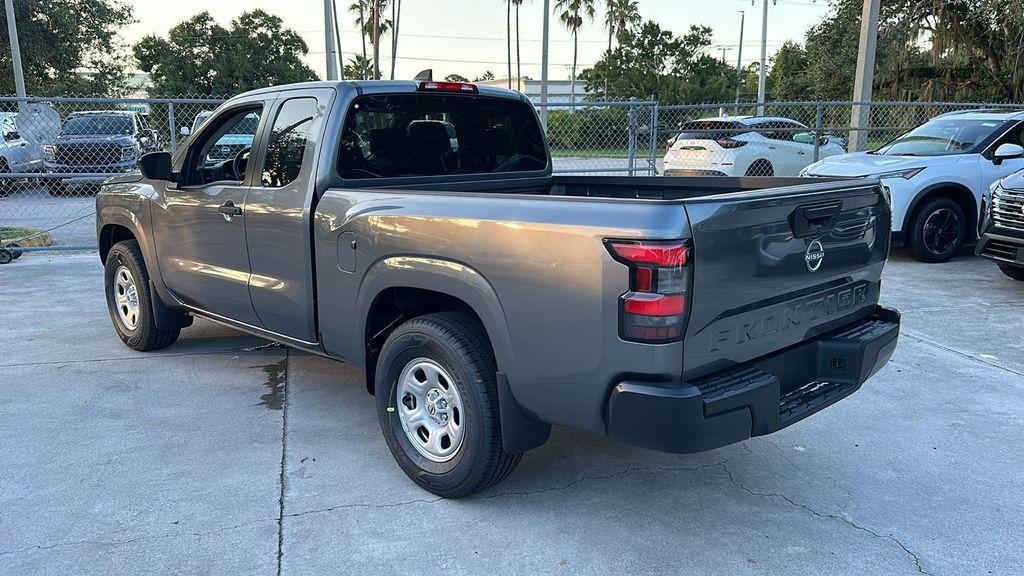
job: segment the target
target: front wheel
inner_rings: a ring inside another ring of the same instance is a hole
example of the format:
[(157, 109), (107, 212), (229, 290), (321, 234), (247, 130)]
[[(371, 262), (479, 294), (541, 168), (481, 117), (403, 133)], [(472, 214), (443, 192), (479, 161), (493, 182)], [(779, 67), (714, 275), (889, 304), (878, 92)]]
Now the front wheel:
[(135, 240), (125, 240), (114, 245), (108, 254), (105, 263), (105, 287), (108, 310), (118, 336), (129, 347), (138, 351), (151, 351), (169, 346), (177, 340), (181, 329), (163, 330), (158, 328), (155, 321), (150, 291), (148, 272), (138, 244)]
[(1024, 281), (1024, 267), (1004, 264), (998, 264), (1000, 271), (1009, 278), (1020, 281)]
[(939, 197), (927, 201), (915, 213), (911, 221), (907, 239), (908, 249), (912, 256), (919, 261), (931, 263), (945, 262), (959, 251), (966, 239), (967, 233), (967, 219), (962, 208), (954, 200)]
[(493, 485), (507, 477), (519, 463), (522, 454), (509, 454), (503, 450), (500, 428), (495, 362), (484, 328), (473, 318), (462, 313), (444, 312), (417, 317), (402, 324), (386, 339), (377, 364), (376, 389), (378, 419), (388, 447), (403, 471), (419, 486), (442, 497), (455, 498), (467, 496)]

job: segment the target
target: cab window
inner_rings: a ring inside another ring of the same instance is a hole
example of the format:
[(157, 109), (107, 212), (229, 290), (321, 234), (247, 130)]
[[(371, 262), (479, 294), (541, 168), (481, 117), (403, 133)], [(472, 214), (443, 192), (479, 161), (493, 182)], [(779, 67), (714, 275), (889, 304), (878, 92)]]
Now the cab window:
[(269, 138), (260, 183), (265, 187), (282, 187), (294, 181), (300, 173), (304, 156), (312, 147), (310, 136), (317, 109), (317, 100), (313, 98), (294, 98), (284, 102), (277, 114)]

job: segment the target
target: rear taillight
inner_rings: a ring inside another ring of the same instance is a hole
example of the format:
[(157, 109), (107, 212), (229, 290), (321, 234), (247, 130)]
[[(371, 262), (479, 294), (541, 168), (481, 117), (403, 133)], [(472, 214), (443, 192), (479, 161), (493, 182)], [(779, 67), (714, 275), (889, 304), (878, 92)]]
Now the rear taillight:
[(620, 335), (623, 339), (649, 343), (663, 343), (681, 340), (687, 311), (687, 288), (689, 284), (690, 249), (687, 243), (679, 241), (662, 242), (654, 241), (643, 241), (607, 240), (607, 245), (614, 259), (627, 265), (630, 270), (630, 290), (620, 297)]
[(728, 149), (732, 149), (742, 147), (748, 143), (745, 141), (734, 140), (730, 138), (722, 138), (717, 140), (716, 139), (717, 144), (723, 148)]

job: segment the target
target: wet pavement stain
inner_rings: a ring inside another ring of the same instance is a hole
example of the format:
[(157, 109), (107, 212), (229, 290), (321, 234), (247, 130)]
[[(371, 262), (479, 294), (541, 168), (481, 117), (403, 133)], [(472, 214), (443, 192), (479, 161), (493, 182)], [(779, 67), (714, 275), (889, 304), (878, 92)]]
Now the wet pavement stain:
[(268, 378), (264, 384), (269, 391), (260, 396), (260, 401), (257, 405), (265, 407), (272, 410), (282, 410), (285, 402), (285, 387), (287, 376), (287, 369), (288, 359), (286, 355), (281, 361), (263, 366), (262, 367)]

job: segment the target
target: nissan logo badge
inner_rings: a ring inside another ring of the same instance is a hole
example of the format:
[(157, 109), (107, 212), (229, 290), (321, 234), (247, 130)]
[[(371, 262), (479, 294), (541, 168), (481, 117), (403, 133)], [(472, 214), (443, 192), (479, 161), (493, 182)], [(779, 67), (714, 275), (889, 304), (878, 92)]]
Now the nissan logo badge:
[(820, 268), (825, 256), (825, 252), (822, 244), (817, 240), (813, 240), (808, 246), (805, 252), (805, 262), (807, 267), (810, 272), (815, 272)]

